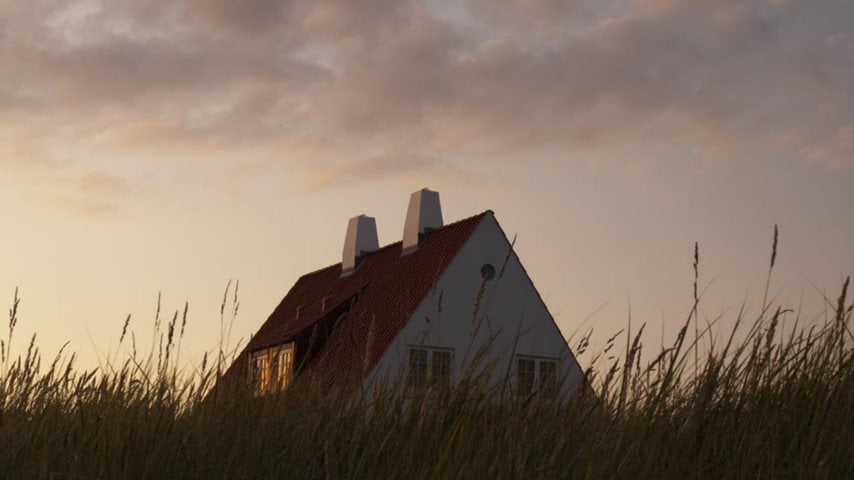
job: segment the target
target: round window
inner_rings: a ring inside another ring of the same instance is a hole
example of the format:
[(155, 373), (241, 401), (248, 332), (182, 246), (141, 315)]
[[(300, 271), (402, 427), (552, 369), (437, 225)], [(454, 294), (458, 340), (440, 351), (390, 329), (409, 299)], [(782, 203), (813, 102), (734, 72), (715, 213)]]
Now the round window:
[(486, 281), (492, 280), (496, 274), (495, 269), (493, 265), (487, 263), (482, 266), (481, 270), (481, 274), (482, 278)]

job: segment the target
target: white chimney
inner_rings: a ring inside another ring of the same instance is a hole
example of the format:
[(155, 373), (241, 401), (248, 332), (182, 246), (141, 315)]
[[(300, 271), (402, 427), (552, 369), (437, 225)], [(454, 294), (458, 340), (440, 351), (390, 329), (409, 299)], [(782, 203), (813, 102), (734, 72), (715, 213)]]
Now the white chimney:
[(431, 230), (437, 229), (443, 227), (443, 222), (439, 196), (438, 192), (431, 191), (426, 188), (413, 193), (410, 198), (404, 229), (402, 252), (404, 254), (411, 252), (417, 249), (423, 235)]
[(364, 215), (360, 215), (350, 219), (348, 224), (343, 251), (342, 272), (345, 275), (354, 271), (358, 265), (359, 260), (366, 254), (378, 250), (379, 246), (375, 218)]

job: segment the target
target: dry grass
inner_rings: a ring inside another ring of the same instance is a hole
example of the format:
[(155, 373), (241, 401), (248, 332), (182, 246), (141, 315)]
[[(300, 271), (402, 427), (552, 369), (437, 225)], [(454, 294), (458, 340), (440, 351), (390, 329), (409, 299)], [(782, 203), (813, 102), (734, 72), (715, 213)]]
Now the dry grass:
[[(617, 336), (586, 371), (596, 395), (587, 394), (567, 404), (514, 396), (499, 388), (487, 388), (482, 376), (472, 375), (428, 402), (418, 397), (409, 404), (393, 391), (369, 398), (334, 389), (301, 384), (283, 393), (257, 398), (244, 388), (210, 392), (232, 353), (222, 348), (216, 359), (188, 372), (175, 367), (187, 313), (175, 315), (163, 326), (158, 312), (152, 352), (139, 356), (126, 321), (120, 340), (134, 343), (130, 358), (97, 371), (76, 370), (73, 356), (61, 353), (47, 365), (32, 342), (25, 353), (15, 357), (10, 351), (17, 315), (17, 293), (9, 317), (9, 332), (0, 349), (0, 476), (7, 478), (541, 478), (854, 478), (854, 339), (850, 327), (852, 312), (846, 279), (825, 324), (797, 326), (784, 336), (778, 325), (791, 311), (782, 306), (765, 304), (756, 318), (748, 319), (742, 309), (725, 343), (716, 343), (711, 326), (699, 326), (694, 307), (673, 344), (642, 361), (642, 328), (627, 340), (626, 354), (608, 364), (604, 361)], [(238, 313), (235, 296), (228, 307), (224, 301), (222, 315)], [(695, 346), (702, 341), (709, 346), (701, 359)], [(575, 348), (585, 350), (589, 338), (583, 338)], [(226, 320), (221, 330), (225, 340), (230, 329)], [(693, 342), (685, 334), (694, 328)]]

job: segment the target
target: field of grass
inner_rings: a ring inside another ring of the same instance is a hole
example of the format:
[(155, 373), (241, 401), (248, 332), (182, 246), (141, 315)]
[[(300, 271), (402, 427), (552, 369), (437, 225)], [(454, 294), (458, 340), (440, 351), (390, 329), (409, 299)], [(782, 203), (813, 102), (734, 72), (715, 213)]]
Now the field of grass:
[[(698, 325), (695, 305), (673, 345), (656, 355), (642, 354), (641, 332), (626, 340), (625, 349), (612, 343), (587, 369), (591, 391), (565, 404), (535, 396), (523, 398), (499, 388), (486, 388), (478, 375), (467, 377), (458, 386), (430, 397), (406, 400), (392, 391), (377, 397), (354, 395), (346, 389), (299, 383), (284, 393), (256, 397), (246, 389), (213, 389), (225, 355), (205, 362), (194, 371), (178, 370), (174, 361), (184, 319), (178, 314), (156, 330), (164, 339), (155, 352), (115, 361), (114, 366), (88, 372), (75, 369), (73, 354), (44, 360), (34, 345), (14, 358), (9, 348), (17, 319), (17, 299), (10, 310), (8, 335), (0, 349), (0, 478), (416, 478), (579, 478), (763, 478), (854, 479), (854, 343), (847, 279), (838, 295), (828, 299), (825, 319), (781, 332), (780, 323), (801, 316), (782, 306), (766, 305), (751, 318), (739, 313), (735, 330), (723, 336), (712, 334), (713, 326)], [(603, 360), (617, 350), (621, 352), (616, 360)], [(585, 338), (573, 350), (585, 350)], [(696, 356), (701, 341), (704, 354)]]

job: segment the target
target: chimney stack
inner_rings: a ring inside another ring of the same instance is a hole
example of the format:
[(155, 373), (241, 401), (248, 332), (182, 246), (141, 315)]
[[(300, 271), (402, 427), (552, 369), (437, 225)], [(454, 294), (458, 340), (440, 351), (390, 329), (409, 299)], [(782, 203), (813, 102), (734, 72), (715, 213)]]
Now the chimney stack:
[(378, 250), (379, 246), (375, 218), (364, 215), (360, 215), (350, 219), (348, 224), (343, 251), (342, 271), (342, 275), (346, 275), (353, 272), (358, 265), (360, 260), (365, 254)]
[(417, 250), (424, 234), (443, 226), (443, 221), (439, 197), (439, 193), (425, 188), (412, 194), (409, 201), (404, 230), (402, 249), (402, 253), (406, 254), (411, 252)]

